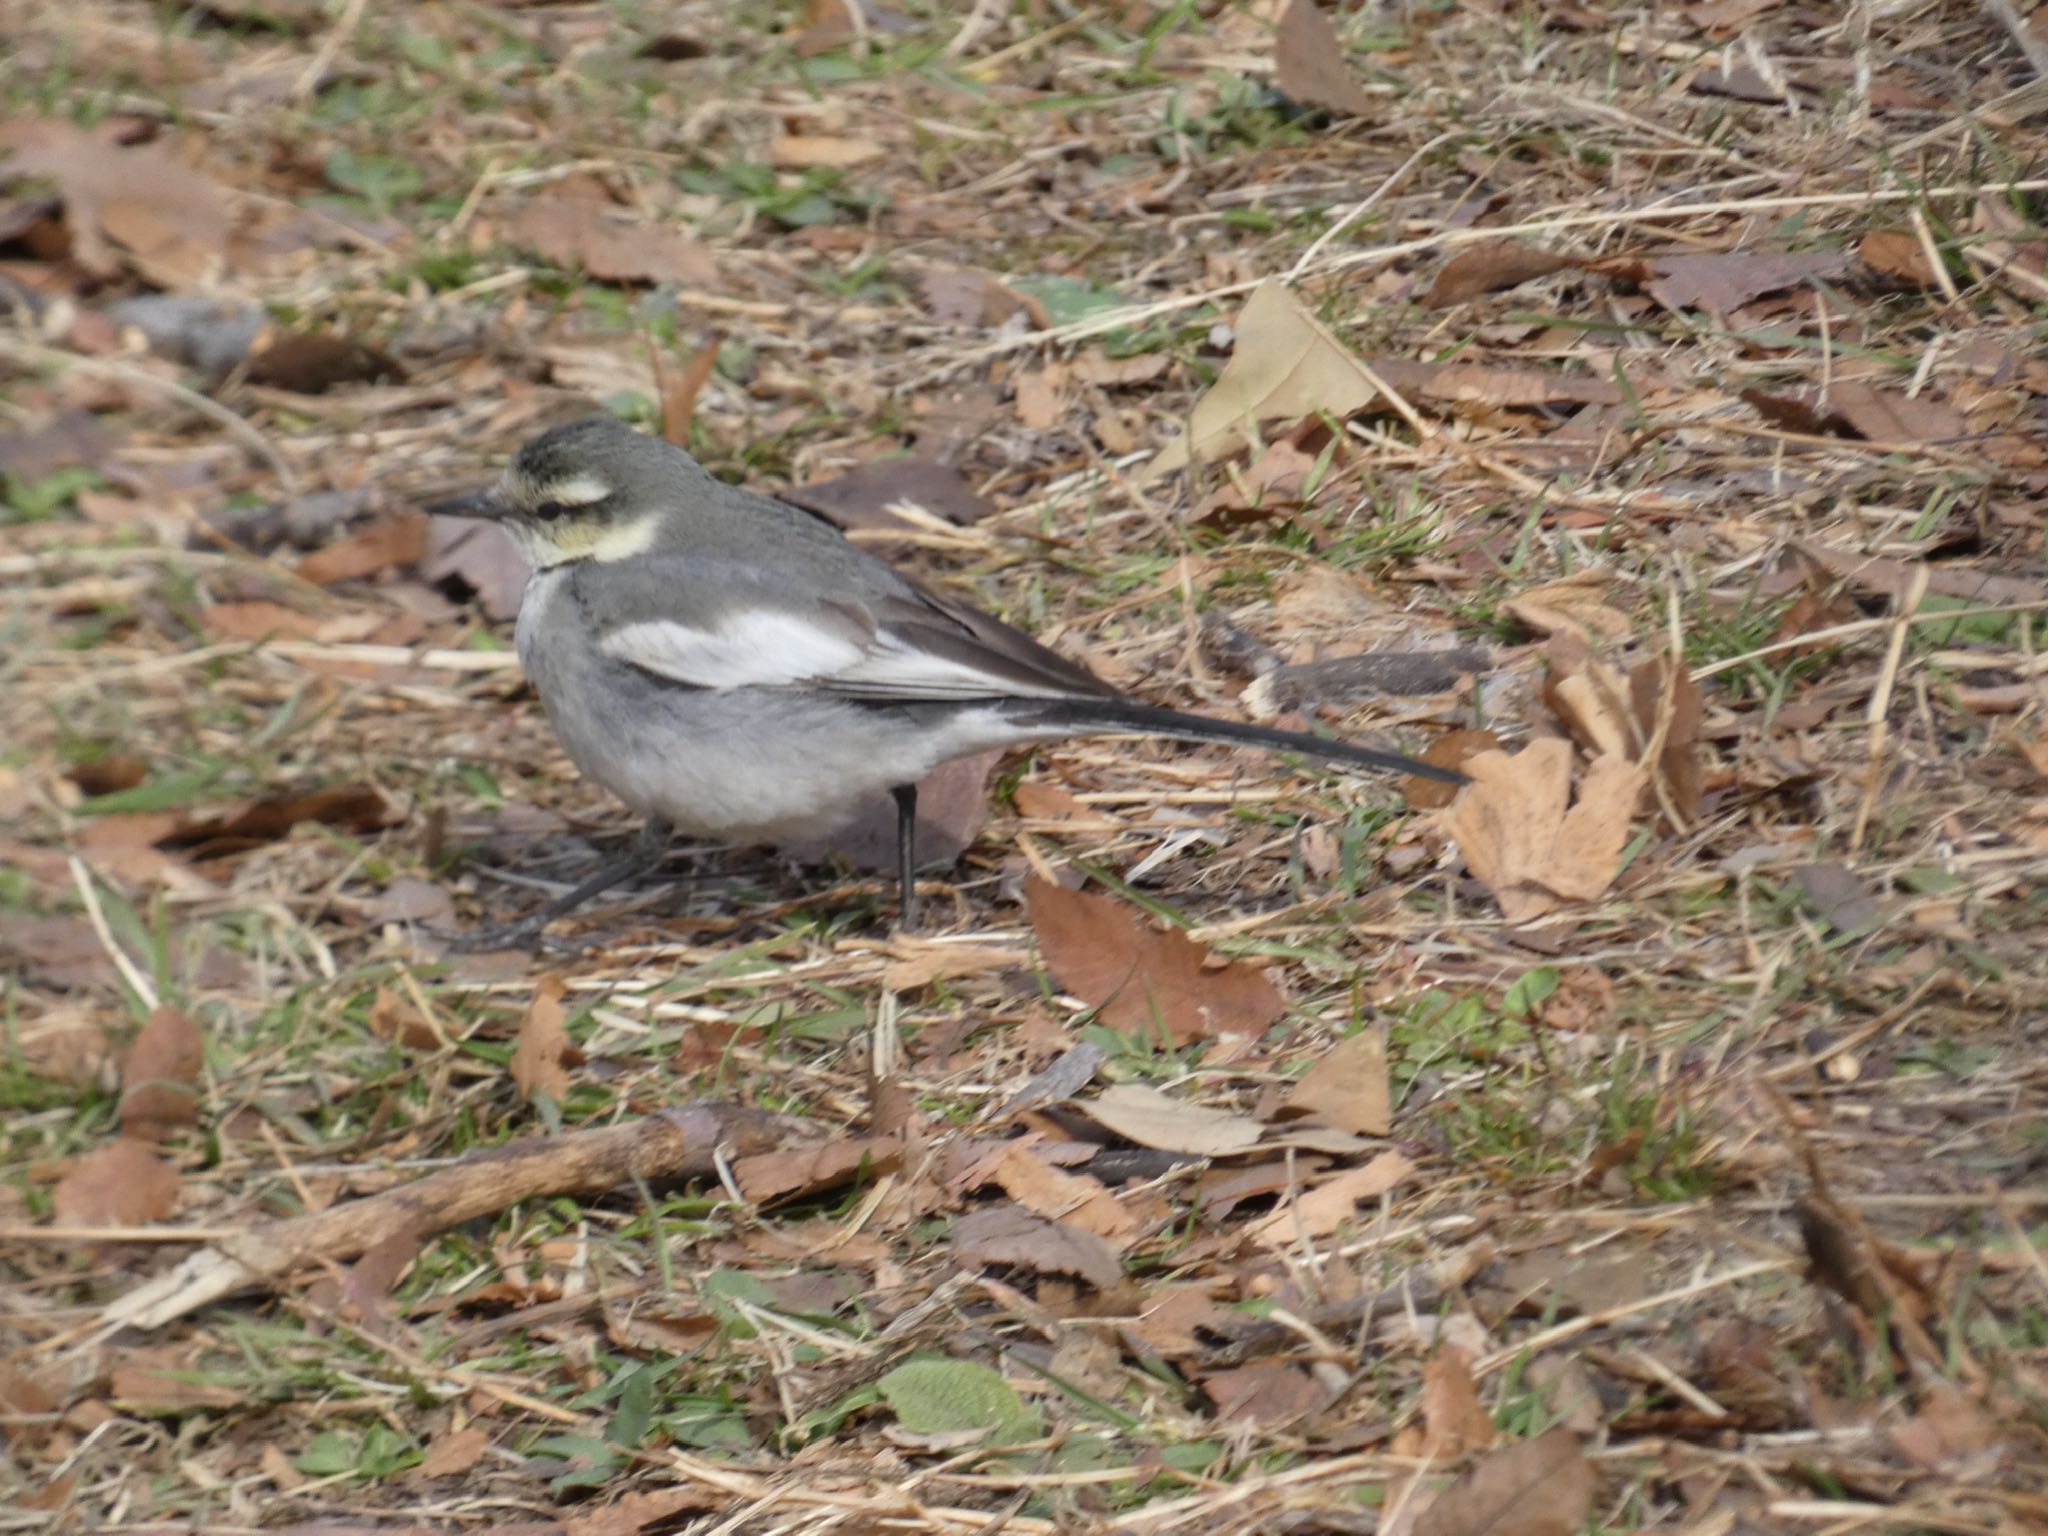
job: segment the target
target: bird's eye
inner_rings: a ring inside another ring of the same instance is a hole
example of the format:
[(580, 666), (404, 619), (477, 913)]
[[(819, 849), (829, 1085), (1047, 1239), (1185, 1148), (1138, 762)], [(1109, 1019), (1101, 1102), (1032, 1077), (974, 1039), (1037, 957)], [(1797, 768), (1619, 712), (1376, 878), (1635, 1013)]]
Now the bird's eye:
[(533, 509), (534, 516), (541, 521), (552, 521), (566, 515), (571, 509), (571, 504), (557, 500), (545, 500), (536, 504)]

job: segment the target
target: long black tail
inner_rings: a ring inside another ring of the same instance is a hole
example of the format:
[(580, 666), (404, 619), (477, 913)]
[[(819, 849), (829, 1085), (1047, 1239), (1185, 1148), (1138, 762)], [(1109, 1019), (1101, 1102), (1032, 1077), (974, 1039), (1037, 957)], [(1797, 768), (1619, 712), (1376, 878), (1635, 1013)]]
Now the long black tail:
[(1094, 700), (1020, 701), (1009, 717), (1024, 725), (1045, 727), (1049, 734), (1122, 734), (1145, 735), (1195, 742), (1216, 742), (1254, 746), (1367, 768), (1402, 773), (1456, 785), (1468, 782), (1462, 773), (1395, 754), (1361, 747), (1345, 741), (1192, 714), (1116, 699)]

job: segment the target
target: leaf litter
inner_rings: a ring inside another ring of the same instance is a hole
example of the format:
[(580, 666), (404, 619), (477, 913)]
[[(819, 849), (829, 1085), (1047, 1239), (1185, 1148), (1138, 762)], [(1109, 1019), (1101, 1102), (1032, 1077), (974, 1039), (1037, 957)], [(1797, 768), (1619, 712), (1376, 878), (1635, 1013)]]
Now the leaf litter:
[[(0, 301), (24, 323), (5, 344), (0, 553), (14, 606), (0, 717), (0, 955), (8, 1012), (0, 1373), (23, 1508), (187, 1524), (225, 1488), (300, 1520), (457, 1528), (516, 1504), (535, 1529), (639, 1532), (705, 1516), (743, 1530), (887, 1522), (934, 1530), (1352, 1523), (1370, 1496), (1386, 1530), (1572, 1530), (1611, 1507), (1647, 1528), (1783, 1523), (1781, 1489), (1852, 1488), (1856, 1518), (1993, 1530), (2040, 1522), (2029, 1316), (2030, 1019), (2042, 962), (2025, 874), (2039, 854), (2040, 401), (2038, 197), (1998, 179), (2042, 159), (2021, 50), (1987, 7), (1873, 14), (1867, 54), (1785, 5), (1692, 5), (1615, 26), (1601, 7), (1413, 16), (1296, 4), (1047, 23), (1024, 8), (817, 4), (768, 30), (740, 9), (675, 24), (599, 7), (499, 7), (483, 32), (431, 7), (211, 8), (162, 37), (93, 0), (13, 26), (7, 77), (34, 76), (0, 172)], [(576, 881), (621, 820), (561, 759), (504, 649), (520, 566), (418, 515), (543, 424), (617, 408), (748, 484), (813, 488), (924, 579), (995, 608), (1144, 697), (1385, 742), (1473, 773), (1463, 796), (1155, 743), (1060, 743), (975, 768), (926, 869), (928, 931), (892, 936), (862, 864), (889, 862), (888, 830), (790, 861), (686, 849), (654, 883), (563, 924), (558, 994), (523, 956), (445, 959), (431, 934)], [(177, 1221), (192, 1243), (78, 1242), (62, 1233)], [(1387, 686), (1381, 658), (1453, 651), (1413, 690)], [(321, 1381), (317, 1423), (274, 1384)], [(1069, 890), (1080, 865), (1125, 895)]]

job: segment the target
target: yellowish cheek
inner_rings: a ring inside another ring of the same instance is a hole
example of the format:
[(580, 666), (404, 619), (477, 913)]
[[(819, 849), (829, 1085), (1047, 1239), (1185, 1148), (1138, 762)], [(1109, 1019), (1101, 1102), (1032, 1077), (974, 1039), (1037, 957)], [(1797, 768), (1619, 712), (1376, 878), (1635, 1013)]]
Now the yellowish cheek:
[(626, 559), (644, 553), (652, 547), (658, 533), (658, 518), (648, 517), (629, 523), (566, 521), (559, 526), (537, 530), (538, 564), (545, 566), (588, 558), (608, 562)]

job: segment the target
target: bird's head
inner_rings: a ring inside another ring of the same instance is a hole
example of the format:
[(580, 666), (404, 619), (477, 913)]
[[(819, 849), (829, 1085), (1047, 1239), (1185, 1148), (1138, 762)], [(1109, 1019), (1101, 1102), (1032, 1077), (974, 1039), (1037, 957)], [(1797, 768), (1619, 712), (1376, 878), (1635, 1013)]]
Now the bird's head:
[(692, 477), (704, 473), (687, 454), (610, 416), (594, 416), (553, 428), (521, 447), (492, 489), (442, 506), (439, 510), (499, 520), (537, 570), (580, 560), (618, 561), (646, 552), (659, 541), (664, 525), (686, 505)]

